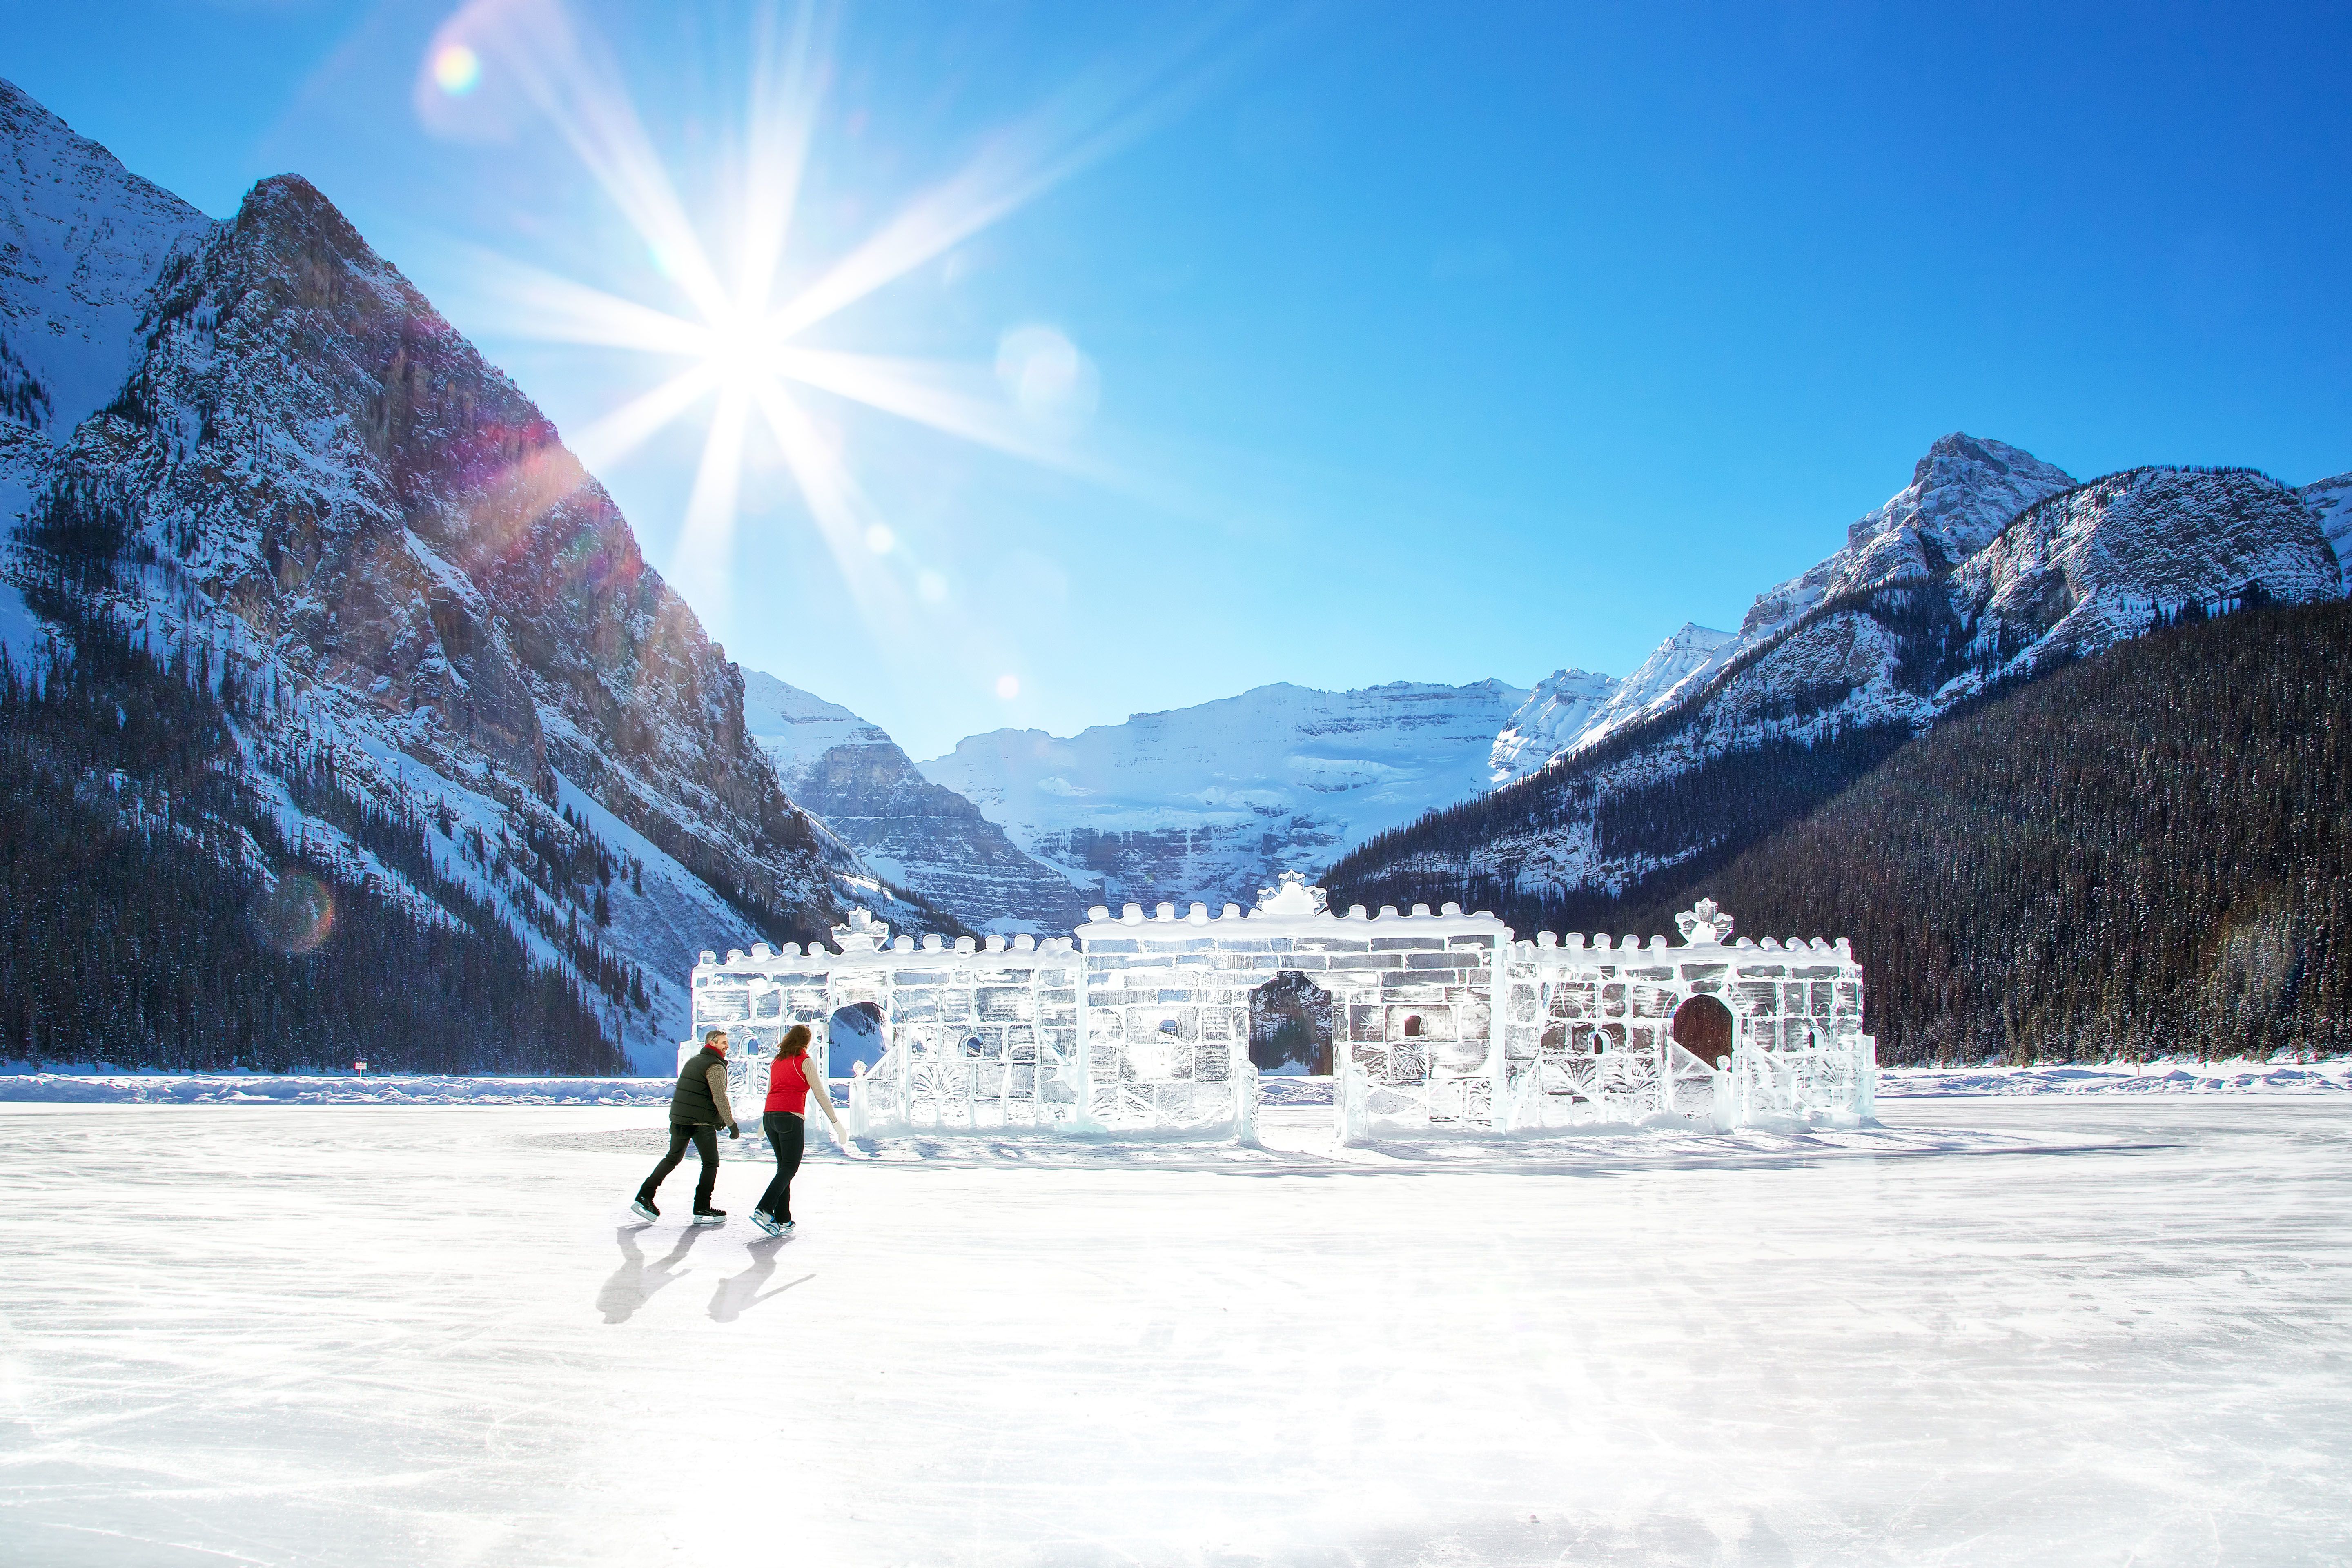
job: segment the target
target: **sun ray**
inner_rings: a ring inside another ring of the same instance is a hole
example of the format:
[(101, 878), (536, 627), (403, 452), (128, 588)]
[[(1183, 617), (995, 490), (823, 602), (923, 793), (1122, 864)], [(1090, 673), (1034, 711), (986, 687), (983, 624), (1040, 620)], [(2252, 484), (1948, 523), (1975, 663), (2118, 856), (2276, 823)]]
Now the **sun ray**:
[[(924, 195), (777, 312), (774, 324), (780, 337), (791, 337), (939, 256), (1142, 136), (1196, 96), (1210, 78), (1207, 68), (1195, 68), (1167, 81), (1168, 68), (1157, 61), (1140, 69), (1097, 69), (1058, 95), (1020, 124), (994, 138), (959, 173)], [(1188, 53), (1202, 42), (1197, 34), (1185, 47)]]
[(789, 38), (779, 40), (777, 6), (761, 6), (754, 45), (750, 120), (741, 178), (743, 224), (736, 292), (742, 310), (752, 317), (765, 316), (795, 211), (817, 111), (824, 98), (816, 5), (806, 3), (796, 7)]
[(1069, 441), (1041, 430), (1001, 399), (971, 390), (980, 378), (965, 367), (932, 362), (793, 347), (779, 351), (775, 363), (778, 374), (1031, 462), (1108, 482), (1115, 477), (1106, 466), (1080, 453)]
[(519, 0), (512, 5), (471, 7), (467, 38), (477, 49), (491, 51), (564, 140), (651, 250), (658, 267), (678, 285), (708, 321), (722, 321), (733, 307), (613, 64), (594, 35), (574, 26), (557, 0)]
[(695, 364), (596, 421), (568, 442), (591, 469), (622, 459), (719, 386), (721, 378), (717, 366), (707, 361)]
[(727, 570), (737, 521), (751, 396), (738, 389), (723, 389), (710, 424), (687, 508), (685, 524), (675, 557), (679, 590), (708, 616), (731, 607), (731, 574)]
[[(679, 586), (716, 619), (728, 595), (751, 424), (757, 412), (861, 615), (877, 630), (903, 626), (926, 599), (925, 622), (965, 619), (916, 551), (890, 539), (879, 508), (793, 390), (810, 388), (1021, 459), (1132, 494), (1136, 481), (1102, 458), (1100, 436), (1079, 444), (1077, 427), (1093, 409), (1093, 366), (1057, 333), (1066, 384), (1042, 393), (1034, 374), (987, 369), (787, 343), (1128, 145), (1192, 101), (1240, 52), (1211, 48), (1245, 13), (1231, 6), (1207, 15), (1170, 49), (1097, 66), (984, 145), (954, 175), (922, 194), (780, 307), (776, 300), (844, 12), (829, 0), (752, 0), (738, 162), (718, 169), (717, 188), (732, 194), (724, 217), (698, 228), (654, 145), (611, 49), (560, 0), (470, 0), (436, 33), (489, 58), (588, 172), (685, 301), (676, 312), (500, 258), (472, 258), (467, 273), (501, 304), (505, 331), (545, 341), (685, 361), (684, 368), (599, 417), (571, 442), (591, 468), (618, 461), (709, 402), (708, 424), (672, 563)], [(989, 642), (992, 621), (963, 626), (966, 641)]]
[(710, 328), (478, 246), (457, 246), (469, 282), (498, 303), (500, 331), (541, 341), (631, 350), (684, 357), (708, 354)]

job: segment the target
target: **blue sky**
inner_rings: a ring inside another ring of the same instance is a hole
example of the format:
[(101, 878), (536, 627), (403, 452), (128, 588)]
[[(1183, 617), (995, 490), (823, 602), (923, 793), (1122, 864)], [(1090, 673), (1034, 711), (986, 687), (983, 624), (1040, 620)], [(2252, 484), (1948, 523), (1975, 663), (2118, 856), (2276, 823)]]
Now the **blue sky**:
[[(819, 20), (824, 79), (778, 299), (810, 282), (944, 183), (1027, 199), (814, 324), (794, 346), (935, 363), (1021, 458), (803, 385), (791, 397), (856, 505), (828, 531), (776, 439), (751, 425), (732, 526), (687, 541), (714, 398), (598, 468), (647, 545), (734, 657), (857, 709), (923, 757), (1002, 724), (1071, 730), (1281, 679), (1334, 688), (1399, 679), (1531, 681), (1564, 664), (1623, 673), (1685, 619), (1732, 628), (1757, 591), (1819, 559), (1948, 429), (2008, 439), (2084, 477), (2141, 462), (2248, 462), (2295, 483), (2352, 468), (2351, 11), (2325, 6), (1346, 5), (1244, 8), (966, 3), (858, 5)], [(506, 262), (682, 315), (688, 294), (485, 44), (480, 76), (453, 95), (434, 71), (452, 41), (528, 15), (540, 1), (0, 5), (0, 70), (146, 174), (221, 216), (263, 174), (309, 175), (572, 436), (668, 378), (677, 361), (539, 338)], [(740, 218), (730, 182), (757, 34), (753, 7), (579, 5), (567, 14), (580, 58), (604, 59), (698, 233), (714, 242)]]

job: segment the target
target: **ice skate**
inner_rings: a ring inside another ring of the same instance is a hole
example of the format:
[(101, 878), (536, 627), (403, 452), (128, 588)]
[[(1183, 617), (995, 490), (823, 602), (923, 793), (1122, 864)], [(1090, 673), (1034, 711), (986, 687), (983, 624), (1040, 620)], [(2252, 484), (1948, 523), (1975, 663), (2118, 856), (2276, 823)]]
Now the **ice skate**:
[(649, 1197), (641, 1194), (632, 1201), (630, 1207), (632, 1213), (646, 1223), (653, 1223), (658, 1219), (659, 1212)]
[(715, 1208), (699, 1208), (693, 1212), (691, 1223), (696, 1226), (721, 1226), (727, 1218), (727, 1211)]

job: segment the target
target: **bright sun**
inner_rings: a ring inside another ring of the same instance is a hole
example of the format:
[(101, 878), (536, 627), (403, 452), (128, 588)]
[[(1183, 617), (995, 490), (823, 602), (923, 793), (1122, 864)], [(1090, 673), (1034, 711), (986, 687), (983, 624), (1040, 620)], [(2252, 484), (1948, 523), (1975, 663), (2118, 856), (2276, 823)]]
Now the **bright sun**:
[[(807, 5), (790, 16), (764, 7), (752, 23), (740, 184), (725, 228), (738, 237), (731, 255), (715, 255), (704, 237), (719, 226), (691, 218), (643, 127), (613, 56), (557, 0), (472, 0), (441, 26), (421, 61), (418, 100), (427, 118), (494, 100), (529, 107), (558, 131), (692, 309), (684, 316), (513, 262), (486, 262), (513, 295), (512, 330), (539, 337), (661, 356), (678, 366), (667, 379), (575, 434), (569, 443), (592, 469), (626, 455), (668, 425), (698, 417), (708, 421), (676, 567), (685, 585), (724, 596), (749, 434), (755, 420), (772, 439), (861, 608), (886, 592), (931, 606), (950, 597), (948, 578), (907, 554), (803, 401), (810, 390), (854, 401), (1032, 460), (1108, 478), (1074, 447), (1072, 411), (1090, 406), (1092, 366), (1054, 329), (1024, 326), (1005, 333), (992, 377), (967, 367), (812, 348), (796, 342), (809, 329), (954, 247), (1139, 134), (1198, 86), (1166, 68), (1097, 74), (991, 140), (979, 158), (914, 201), (791, 298), (774, 298), (823, 90), (829, 14)], [(885, 555), (900, 575), (878, 575)]]

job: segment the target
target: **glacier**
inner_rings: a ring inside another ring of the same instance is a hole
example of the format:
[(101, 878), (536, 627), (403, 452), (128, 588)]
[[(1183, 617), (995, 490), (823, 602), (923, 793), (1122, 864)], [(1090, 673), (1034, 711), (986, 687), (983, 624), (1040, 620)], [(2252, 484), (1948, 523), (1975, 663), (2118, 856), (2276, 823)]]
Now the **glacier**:
[(1086, 903), (1195, 898), (1247, 904), (1284, 869), (1311, 874), (1370, 836), (1486, 788), (1496, 737), (1532, 694), (1492, 679), (1461, 687), (1407, 681), (1334, 693), (1281, 682), (1185, 709), (1141, 714), (1064, 739), (1034, 730), (1002, 730), (963, 739), (950, 753), (920, 763), (924, 775), (971, 801), (1026, 852), (1087, 890)]

